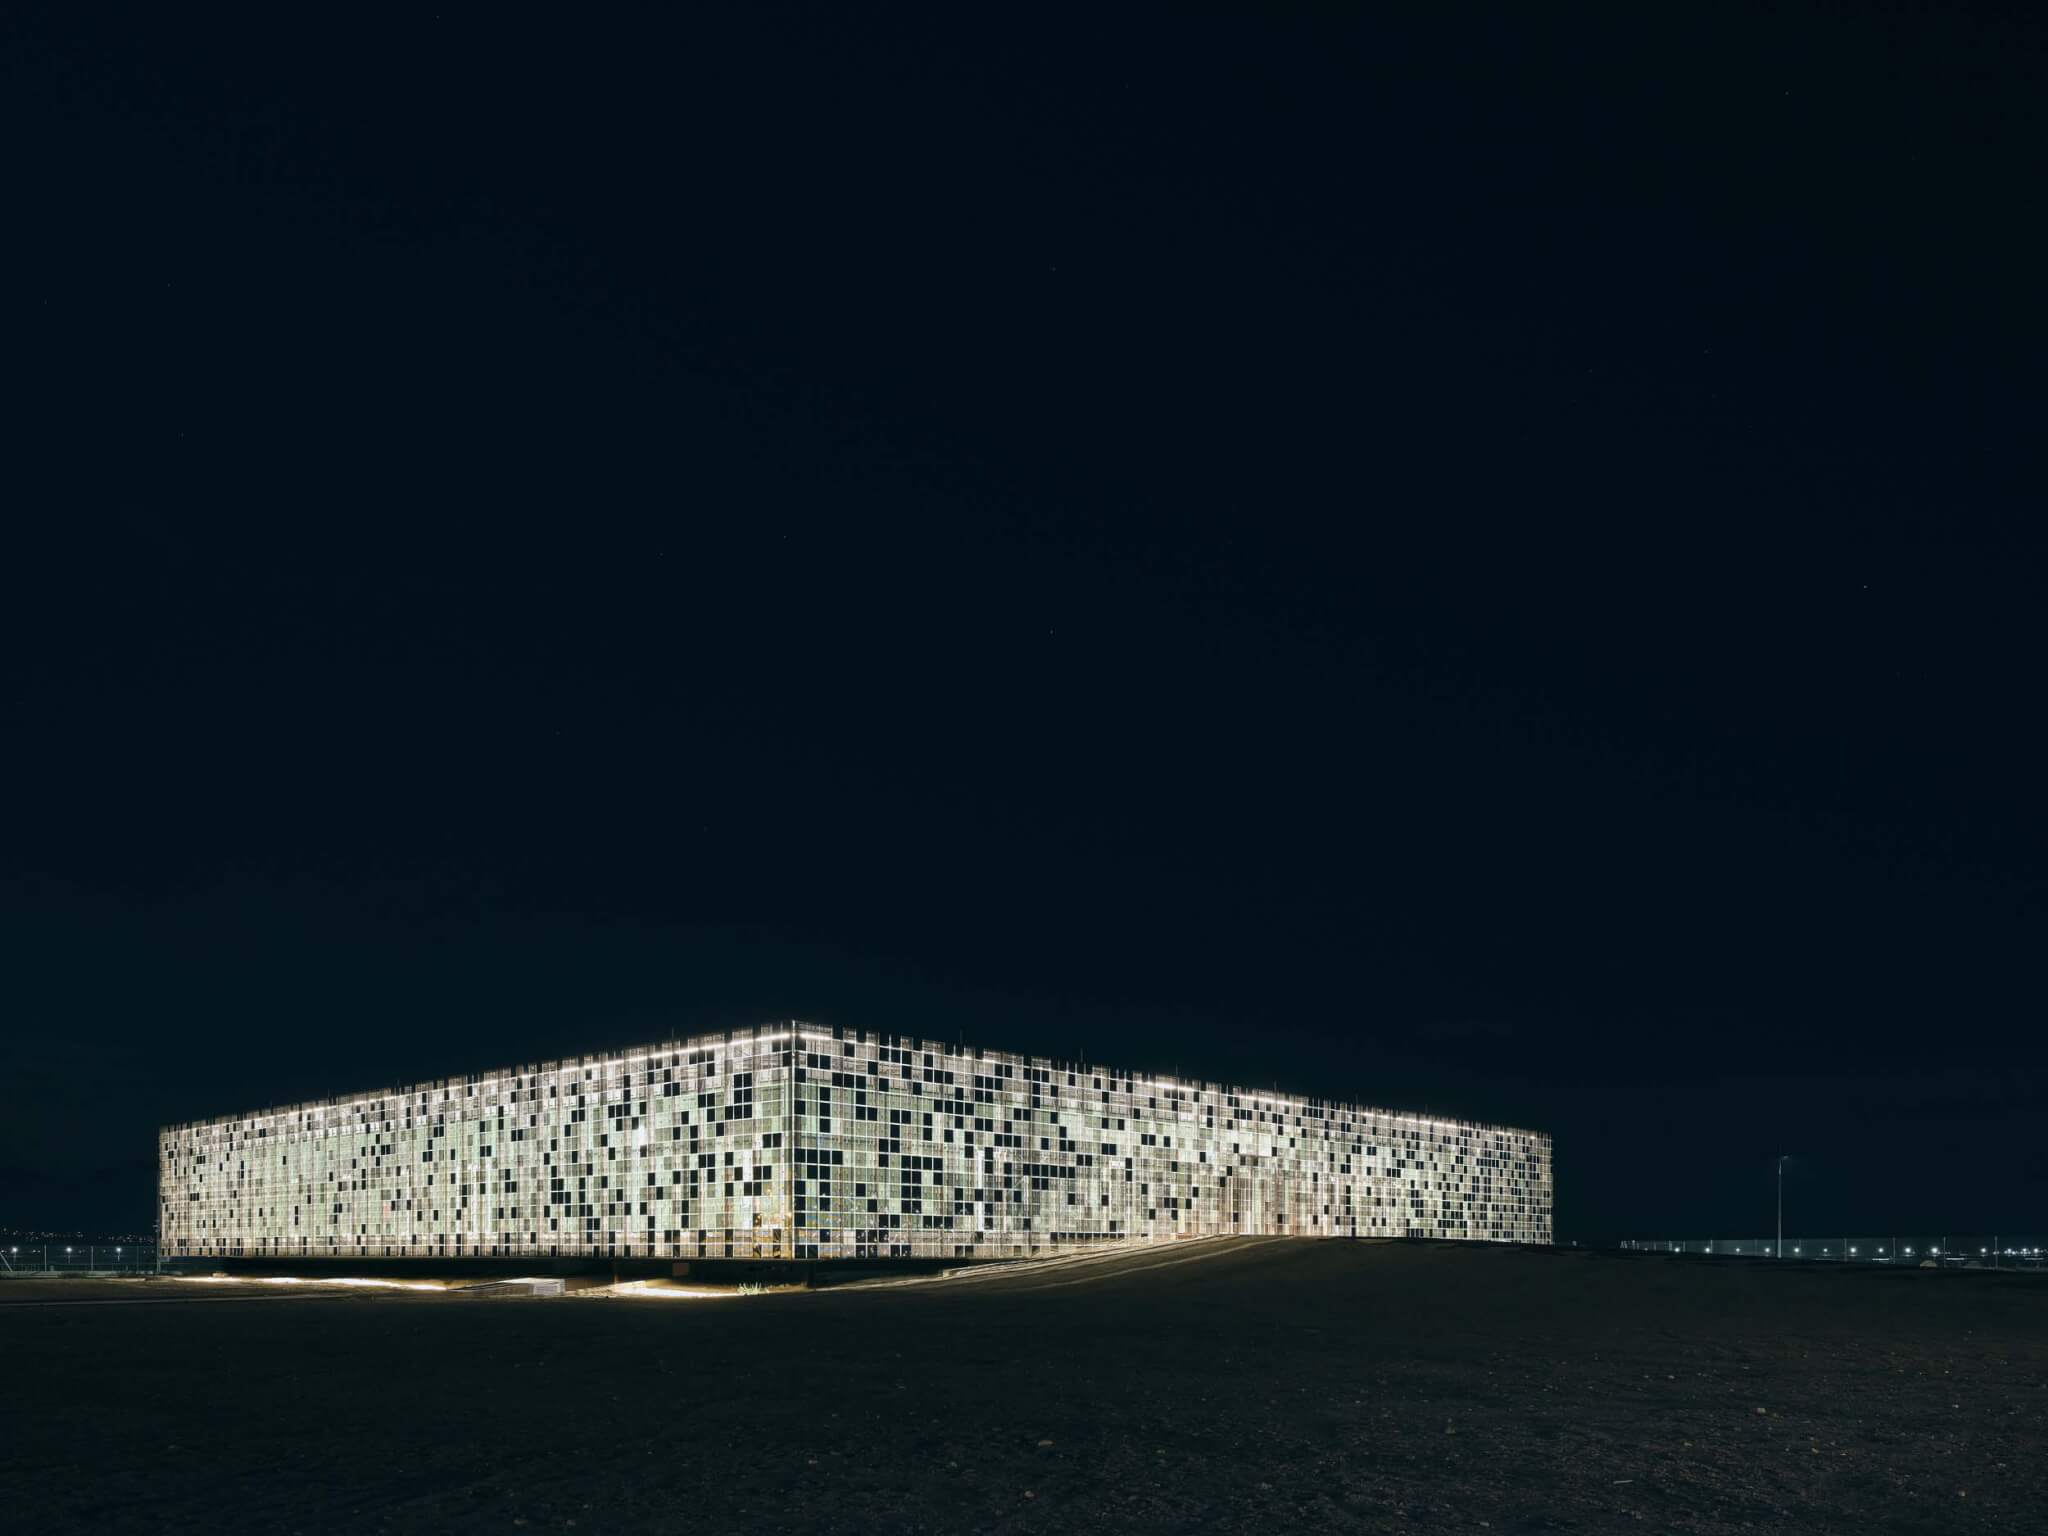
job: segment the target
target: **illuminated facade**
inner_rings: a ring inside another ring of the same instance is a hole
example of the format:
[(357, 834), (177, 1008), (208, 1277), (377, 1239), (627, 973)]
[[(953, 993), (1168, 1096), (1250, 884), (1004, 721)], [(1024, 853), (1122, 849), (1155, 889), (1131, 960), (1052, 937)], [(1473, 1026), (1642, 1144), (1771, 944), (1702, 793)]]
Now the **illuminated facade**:
[(1545, 1243), (1551, 1239), (1551, 1146), (1541, 1133), (1253, 1092), (868, 1033), (787, 1024), (169, 1127), (159, 1135), (161, 1247), (165, 1258), (991, 1258), (1110, 1241), (1210, 1235), (1409, 1236)]

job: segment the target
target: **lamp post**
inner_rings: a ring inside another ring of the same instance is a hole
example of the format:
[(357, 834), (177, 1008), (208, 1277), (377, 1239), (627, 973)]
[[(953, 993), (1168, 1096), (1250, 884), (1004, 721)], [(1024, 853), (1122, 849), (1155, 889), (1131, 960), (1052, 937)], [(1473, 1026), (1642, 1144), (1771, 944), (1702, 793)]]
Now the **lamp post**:
[(1783, 1174), (1787, 1156), (1782, 1154), (1777, 1158), (1777, 1238), (1774, 1250), (1774, 1258), (1782, 1258), (1783, 1218)]

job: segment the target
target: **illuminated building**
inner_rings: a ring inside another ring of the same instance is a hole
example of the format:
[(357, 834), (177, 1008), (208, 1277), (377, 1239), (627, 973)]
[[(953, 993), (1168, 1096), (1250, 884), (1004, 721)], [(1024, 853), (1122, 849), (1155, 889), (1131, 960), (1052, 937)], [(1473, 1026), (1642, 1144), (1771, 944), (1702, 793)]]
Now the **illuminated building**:
[(368, 1093), (166, 1128), (159, 1143), (160, 1244), (166, 1258), (419, 1259), (564, 1258), (674, 1259), (992, 1258), (1104, 1242), (1218, 1234), (1551, 1240), (1551, 1140), (1538, 1133), (794, 1023)]

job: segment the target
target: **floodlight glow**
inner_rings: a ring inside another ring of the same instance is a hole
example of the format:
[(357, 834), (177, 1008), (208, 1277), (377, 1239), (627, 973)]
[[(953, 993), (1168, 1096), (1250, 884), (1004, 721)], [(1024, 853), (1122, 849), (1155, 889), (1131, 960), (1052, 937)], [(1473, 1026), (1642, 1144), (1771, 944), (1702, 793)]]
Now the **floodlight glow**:
[(677, 1287), (650, 1281), (633, 1281), (610, 1286), (607, 1294), (628, 1299), (683, 1300), (722, 1299), (741, 1295), (737, 1289), (717, 1289)]
[(442, 1281), (406, 1281), (368, 1277), (246, 1276), (215, 1274), (203, 1276), (173, 1276), (167, 1277), (189, 1283), (239, 1285), (304, 1286), (442, 1292), (451, 1288)]

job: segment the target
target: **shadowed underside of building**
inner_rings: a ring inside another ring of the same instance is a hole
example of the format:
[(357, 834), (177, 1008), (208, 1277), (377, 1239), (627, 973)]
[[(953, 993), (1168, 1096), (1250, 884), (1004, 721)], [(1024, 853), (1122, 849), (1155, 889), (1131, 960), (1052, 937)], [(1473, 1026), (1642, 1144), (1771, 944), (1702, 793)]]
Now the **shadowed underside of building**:
[(1365, 1108), (880, 1035), (790, 1023), (168, 1127), (159, 1135), (159, 1234), (165, 1258), (232, 1260), (776, 1260), (1000, 1258), (1108, 1242), (1222, 1235), (1442, 1238), (1545, 1243), (1551, 1240), (1551, 1141), (1543, 1133)]

